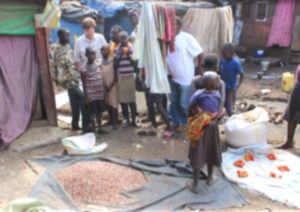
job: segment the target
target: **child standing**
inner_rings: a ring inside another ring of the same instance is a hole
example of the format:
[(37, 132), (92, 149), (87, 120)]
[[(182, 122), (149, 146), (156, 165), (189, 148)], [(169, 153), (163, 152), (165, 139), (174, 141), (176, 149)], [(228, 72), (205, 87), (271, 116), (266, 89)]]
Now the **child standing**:
[(102, 60), (102, 65), (101, 63), (102, 70), (103, 82), (105, 87), (106, 93), (106, 101), (108, 105), (108, 111), (110, 119), (110, 123), (113, 127), (115, 129), (117, 128), (118, 110), (117, 89), (117, 79), (115, 71), (113, 65), (113, 60), (109, 57), (110, 53), (110, 47), (107, 45), (101, 48)]
[[(119, 100), (121, 104), (122, 113), (125, 118), (128, 125), (137, 126), (136, 121), (137, 112), (135, 90), (136, 92), (135, 80), (135, 76), (136, 64), (132, 58), (132, 46), (129, 42), (129, 37), (127, 31), (122, 31), (120, 34), (120, 39), (121, 43), (120, 47), (116, 51), (114, 61), (114, 65), (118, 78), (118, 90)], [(131, 112), (131, 123), (129, 116), (129, 107)]]
[(199, 191), (198, 187), (200, 171), (205, 164), (207, 164), (208, 172), (208, 184), (210, 184), (212, 180), (213, 168), (214, 165), (220, 166), (221, 162), (221, 154), (219, 142), (219, 133), (217, 125), (217, 120), (222, 116), (222, 112), (220, 111), (221, 99), (221, 95), (219, 91), (215, 90), (216, 86), (219, 82), (219, 76), (211, 72), (205, 72), (201, 79), (203, 89), (198, 89), (191, 98), (189, 110), (187, 133), (190, 143), (189, 157), (193, 170), (193, 181), (187, 185), (190, 190), (195, 193)]
[(86, 57), (87, 61), (82, 70), (83, 80), (83, 87), (85, 88), (85, 92), (86, 100), (92, 111), (93, 115), (95, 118), (97, 122), (98, 126), (98, 133), (100, 134), (105, 133), (107, 132), (102, 129), (102, 112), (104, 111), (105, 107), (105, 93), (100, 66), (100, 64), (96, 62), (96, 53), (92, 48), (88, 47), (85, 52)]
[(123, 30), (121, 26), (119, 25), (115, 25), (111, 28), (110, 37), (111, 37), (110, 50), (109, 56), (113, 58), (115, 53), (116, 49), (118, 49), (120, 45), (120, 32)]
[[(234, 57), (235, 52), (235, 48), (233, 44), (229, 43), (228, 43), (226, 44), (225, 44), (222, 51), (223, 57), (220, 64), (221, 73), (221, 77), (222, 79), (225, 83), (226, 90), (226, 94), (225, 105), (227, 113), (230, 117), (232, 115), (235, 102), (236, 98), (236, 93), (238, 89), (242, 83), (243, 79), (243, 69), (241, 64), (238, 59)], [(240, 78), (238, 81), (238, 76), (240, 76)]]
[[(204, 57), (203, 66), (202, 64), (203, 73), (209, 72), (210, 73), (215, 73), (216, 76), (216, 78), (219, 73), (219, 60), (216, 54), (208, 54)], [(215, 89), (219, 91), (221, 95), (221, 100), (220, 111), (223, 110), (223, 109), (225, 105), (225, 96), (226, 94), (225, 83), (220, 79), (218, 84), (217, 84)], [(193, 94), (196, 90), (204, 88), (203, 87), (202, 82), (202, 75), (194, 77), (194, 78), (192, 82), (192, 86)]]

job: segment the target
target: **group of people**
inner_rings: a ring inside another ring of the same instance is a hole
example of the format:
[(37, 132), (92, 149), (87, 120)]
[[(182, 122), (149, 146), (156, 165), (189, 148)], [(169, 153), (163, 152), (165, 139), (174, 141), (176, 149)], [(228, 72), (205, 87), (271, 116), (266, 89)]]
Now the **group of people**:
[[(83, 23), (84, 35), (80, 36), (75, 42), (74, 53), (69, 44), (70, 40), (70, 32), (66, 29), (60, 29), (57, 34), (59, 41), (51, 47), (50, 62), (52, 76), (57, 85), (68, 90), (72, 114), (72, 130), (80, 130), (79, 121), (80, 113), (82, 116), (82, 128), (83, 132), (93, 131), (97, 123), (99, 133), (107, 133), (102, 127), (102, 113), (107, 110), (109, 115), (109, 122), (115, 129), (118, 124), (118, 104), (121, 103), (122, 113), (128, 124), (136, 126), (137, 109), (135, 99), (135, 74), (137, 69), (136, 62), (132, 60), (132, 46), (129, 41), (130, 37), (126, 31), (122, 31), (121, 27), (117, 26), (113, 27), (111, 31), (112, 39), (111, 45), (109, 45), (101, 34), (95, 33), (96, 22), (91, 18), (84, 18)], [(79, 84), (82, 84), (82, 90)], [(131, 113), (129, 114), (129, 108)]]
[[(180, 18), (176, 18), (177, 28), (175, 42), (175, 51), (169, 51), (166, 59), (171, 90), (171, 94), (154, 94), (146, 87), (144, 91), (148, 110), (148, 120), (153, 126), (158, 127), (155, 118), (156, 110), (161, 115), (166, 126), (163, 136), (170, 137), (175, 132), (185, 132), (191, 143), (189, 157), (194, 170), (194, 180), (189, 186), (192, 192), (197, 192), (199, 173), (204, 164), (208, 164), (208, 183), (212, 180), (213, 166), (221, 166), (221, 151), (219, 137), (218, 121), (223, 117), (225, 106), (228, 116), (232, 115), (237, 91), (243, 80), (243, 69), (238, 59), (234, 57), (235, 53), (234, 46), (229, 43), (224, 45), (221, 62), (215, 54), (206, 54), (193, 36), (181, 30), (182, 23)], [(82, 115), (82, 128), (83, 132), (93, 131), (97, 123), (99, 133), (107, 133), (102, 127), (102, 112), (108, 111), (110, 124), (116, 129), (119, 123), (119, 103), (121, 107), (122, 115), (128, 125), (137, 127), (136, 82), (137, 77), (145, 78), (146, 70), (137, 68), (137, 62), (132, 57), (135, 30), (131, 36), (118, 25), (111, 28), (111, 41), (109, 45), (102, 35), (95, 33), (96, 22), (91, 18), (85, 18), (82, 23), (84, 34), (77, 39), (73, 51), (69, 45), (70, 35), (67, 29), (59, 29), (58, 34), (59, 41), (51, 47), (50, 62), (53, 78), (56, 84), (68, 90), (72, 114), (72, 130), (79, 130), (79, 116)], [(167, 102), (170, 98), (169, 108)]]

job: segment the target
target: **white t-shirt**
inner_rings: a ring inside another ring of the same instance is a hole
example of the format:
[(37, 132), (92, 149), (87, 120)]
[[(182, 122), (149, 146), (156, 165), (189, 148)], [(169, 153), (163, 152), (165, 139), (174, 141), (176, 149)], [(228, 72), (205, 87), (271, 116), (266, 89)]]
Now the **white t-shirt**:
[(107, 43), (103, 35), (96, 33), (95, 32), (94, 37), (92, 40), (90, 40), (84, 35), (82, 35), (76, 40), (74, 48), (75, 63), (76, 62), (83, 64), (86, 62), (85, 51), (87, 47), (90, 47), (94, 49), (96, 53), (96, 59), (100, 59), (102, 58), (100, 50), (105, 45), (107, 45)]
[(195, 68), (194, 59), (203, 52), (203, 50), (198, 42), (191, 34), (182, 31), (175, 37), (175, 51), (171, 53), (169, 50), (167, 60), (168, 69), (172, 77), (173, 81), (182, 85), (190, 85), (192, 81), (195, 74)]

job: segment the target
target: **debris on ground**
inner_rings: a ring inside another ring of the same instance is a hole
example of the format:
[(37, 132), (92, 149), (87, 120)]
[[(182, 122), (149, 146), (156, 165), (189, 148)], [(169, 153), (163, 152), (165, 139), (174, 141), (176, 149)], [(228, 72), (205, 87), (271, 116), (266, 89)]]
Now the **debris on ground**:
[(148, 129), (142, 129), (137, 132), (138, 135), (141, 136), (156, 136), (157, 135), (157, 131), (154, 129), (150, 128)]
[(274, 97), (270, 96), (266, 96), (261, 99), (264, 101), (272, 101), (277, 102), (275, 101), (280, 102), (288, 102), (288, 98), (283, 96), (279, 97), (281, 96)]
[(136, 150), (142, 149), (144, 147), (140, 144), (133, 144), (133, 148)]
[(274, 113), (270, 113), (270, 122), (276, 124), (281, 124), (283, 122), (284, 118), (283, 114), (281, 113), (283, 112), (272, 112)]
[(262, 89), (261, 92), (262, 95), (266, 95), (271, 93), (271, 90), (269, 89)]
[(240, 112), (245, 112), (255, 109), (255, 105), (247, 103), (248, 102), (239, 102), (237, 105), (237, 110)]

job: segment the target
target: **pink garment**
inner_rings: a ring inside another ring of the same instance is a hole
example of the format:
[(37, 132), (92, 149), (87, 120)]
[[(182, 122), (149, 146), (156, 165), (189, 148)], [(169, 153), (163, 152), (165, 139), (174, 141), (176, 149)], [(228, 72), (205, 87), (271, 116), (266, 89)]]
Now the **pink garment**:
[(300, 65), (299, 65), (296, 71), (296, 81), (300, 86)]
[(295, 7), (296, 0), (278, 0), (273, 18), (271, 30), (269, 35), (268, 44), (267, 44), (269, 47), (274, 45), (278, 45), (281, 47), (289, 47), (291, 44), (293, 28)]
[(10, 143), (25, 131), (30, 121), (32, 113), (35, 107), (38, 79), (38, 66), (35, 48), (34, 36), (0, 36), (0, 140), (2, 140), (6, 143)]

